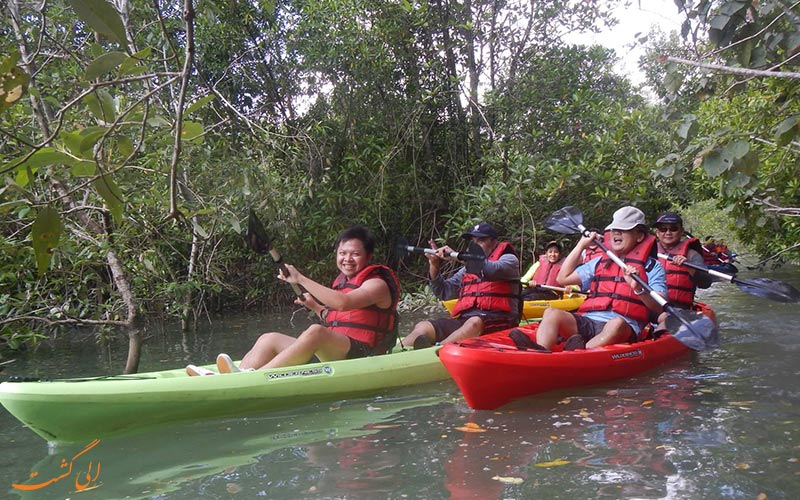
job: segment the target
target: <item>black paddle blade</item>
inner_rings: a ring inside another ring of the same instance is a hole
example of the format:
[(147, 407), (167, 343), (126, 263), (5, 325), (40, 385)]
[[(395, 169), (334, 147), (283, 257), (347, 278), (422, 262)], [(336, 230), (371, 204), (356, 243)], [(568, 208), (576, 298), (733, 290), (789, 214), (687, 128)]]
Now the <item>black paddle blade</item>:
[(567, 206), (558, 210), (552, 214), (545, 220), (544, 224), (547, 229), (564, 234), (578, 234), (582, 232), (579, 226), (581, 226), (583, 221), (583, 217), (580, 210), (573, 206)]
[(735, 278), (731, 280), (743, 291), (756, 296), (775, 301), (785, 303), (795, 303), (800, 302), (800, 292), (796, 288), (789, 284), (784, 282), (767, 278), (758, 278), (746, 280)]
[(260, 220), (256, 216), (254, 211), (250, 209), (248, 217), (248, 229), (246, 238), (248, 246), (255, 252), (261, 254), (268, 254), (271, 247), (271, 241), (266, 232)]
[(410, 251), (409, 250), (409, 243), (407, 239), (403, 237), (399, 237), (397, 241), (395, 248), (398, 257), (403, 258), (409, 255)]
[(468, 273), (479, 275), (483, 269), (485, 262), (485, 253), (479, 245), (473, 241), (470, 241), (467, 248), (469, 255), (460, 255), (460, 257), (465, 263), (465, 267)]
[(666, 307), (668, 314), (666, 322), (667, 328), (676, 339), (691, 349), (698, 351), (710, 350), (719, 347), (719, 330), (717, 324), (709, 317), (699, 312), (686, 310), (670, 306)]

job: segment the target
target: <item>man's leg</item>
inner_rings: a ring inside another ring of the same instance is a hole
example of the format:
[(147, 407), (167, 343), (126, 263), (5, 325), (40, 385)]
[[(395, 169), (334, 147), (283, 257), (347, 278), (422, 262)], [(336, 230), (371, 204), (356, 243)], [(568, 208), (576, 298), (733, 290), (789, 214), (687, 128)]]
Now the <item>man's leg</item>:
[(591, 339), (586, 344), (586, 348), (590, 348), (619, 343), (625, 343), (629, 341), (633, 332), (627, 322), (621, 318), (614, 318), (606, 323), (600, 333)]
[(453, 332), (440, 343), (444, 344), (451, 343), (481, 335), (483, 331), (483, 320), (479, 317), (475, 316), (467, 319), (462, 326)]
[(576, 321), (572, 313), (554, 308), (549, 308), (544, 311), (542, 319), (537, 329), (536, 342), (547, 349), (552, 349), (555, 345), (559, 337), (566, 338), (576, 333), (578, 329)]
[(419, 337), (426, 337), (432, 345), (435, 341), (435, 330), (433, 324), (429, 321), (421, 321), (416, 324), (410, 333), (403, 338), (401, 342), (404, 347), (413, 347), (415, 340)]

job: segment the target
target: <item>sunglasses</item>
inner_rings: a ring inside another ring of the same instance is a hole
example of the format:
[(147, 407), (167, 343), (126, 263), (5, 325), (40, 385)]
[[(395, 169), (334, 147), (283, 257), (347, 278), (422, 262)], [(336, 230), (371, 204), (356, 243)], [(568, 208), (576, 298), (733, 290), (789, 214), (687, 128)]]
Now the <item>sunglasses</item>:
[(679, 226), (659, 226), (655, 229), (660, 232), (677, 232), (682, 228)]

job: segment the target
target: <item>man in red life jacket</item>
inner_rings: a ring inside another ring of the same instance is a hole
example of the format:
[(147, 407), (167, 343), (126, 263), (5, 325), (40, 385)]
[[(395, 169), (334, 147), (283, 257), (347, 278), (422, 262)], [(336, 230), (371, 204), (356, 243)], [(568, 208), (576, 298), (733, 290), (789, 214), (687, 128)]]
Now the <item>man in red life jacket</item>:
[(436, 254), (425, 254), (429, 261), (429, 277), (432, 291), (441, 301), (458, 297), (458, 301), (452, 311), (451, 317), (419, 322), (402, 341), (404, 345), (419, 348), (427, 347), (435, 343), (449, 343), (509, 328), (518, 325), (520, 316), (520, 263), (516, 251), (510, 243), (498, 241), (498, 231), (488, 223), (481, 222), (463, 234), (462, 238), (471, 240), (481, 247), (487, 257), (479, 274), (469, 273), (465, 266), (446, 279), (440, 275), (440, 266), (444, 260), (456, 260), (448, 255), (454, 251), (448, 246), (437, 248), (432, 239), (429, 243), (436, 250)]
[(560, 287), (556, 278), (563, 262), (561, 245), (556, 241), (549, 241), (545, 247), (545, 251), (530, 268), (520, 280), (523, 286), (522, 296), (523, 300), (539, 300), (556, 299), (560, 296), (556, 291), (537, 287), (541, 285)]
[[(659, 215), (655, 224), (658, 253), (672, 255), (671, 261), (666, 259), (659, 259), (660, 263), (665, 268), (668, 291), (668, 300), (675, 306), (687, 309), (692, 307), (695, 294), (697, 288), (707, 288), (713, 283), (710, 275), (682, 265), (685, 261), (705, 268), (701, 242), (695, 238), (683, 238), (684, 232), (683, 221), (679, 214), (672, 212), (666, 212)], [(658, 318), (658, 329), (663, 329), (667, 314), (663, 313)]]
[(563, 286), (580, 285), (582, 289), (590, 290), (589, 296), (576, 313), (572, 313), (552, 308), (546, 309), (536, 335), (537, 341), (531, 348), (549, 350), (561, 339), (566, 339), (565, 350), (587, 348), (638, 340), (641, 331), (649, 322), (650, 312), (661, 313), (661, 307), (631, 275), (637, 274), (644, 279), (653, 290), (666, 298), (667, 290), (664, 269), (655, 257), (655, 238), (649, 234), (644, 214), (635, 207), (627, 206), (615, 211), (611, 224), (606, 227), (607, 232), (604, 241), (607, 247), (625, 263), (625, 269), (621, 268), (606, 255), (593, 259), (585, 264), (581, 264), (583, 250), (588, 248), (597, 235), (594, 231), (587, 237), (583, 237), (566, 258), (558, 275), (558, 281)]
[[(237, 368), (226, 353), (217, 356), (217, 367), (221, 373), (251, 369), (273, 368), (307, 363), (314, 356), (323, 361), (358, 358), (374, 354), (381, 354), (394, 345), (397, 323), (397, 306), (400, 294), (400, 284), (392, 271), (386, 266), (371, 264), (375, 244), (373, 234), (364, 226), (351, 226), (340, 233), (335, 246), (336, 263), (340, 273), (331, 287), (327, 287), (301, 274), (294, 266), (286, 265), (287, 275), (279, 274), (278, 279), (300, 285), (306, 292), (302, 300), (298, 299), (294, 302), (315, 312), (324, 323), (311, 325), (296, 338), (282, 333), (274, 332), (262, 334)], [(186, 371), (191, 375), (211, 375), (215, 372), (189, 364)]]

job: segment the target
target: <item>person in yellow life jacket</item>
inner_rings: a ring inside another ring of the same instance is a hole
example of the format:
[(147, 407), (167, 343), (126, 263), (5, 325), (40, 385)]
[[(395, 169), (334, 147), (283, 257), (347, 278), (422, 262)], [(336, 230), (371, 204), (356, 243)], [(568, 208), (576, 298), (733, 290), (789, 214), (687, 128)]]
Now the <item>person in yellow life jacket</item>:
[[(684, 230), (682, 218), (676, 212), (664, 212), (657, 217), (655, 225), (658, 253), (670, 255), (672, 260), (658, 258), (660, 262), (665, 269), (668, 292), (668, 299), (672, 305), (687, 309), (691, 308), (697, 288), (707, 288), (713, 283), (710, 275), (682, 265), (685, 261), (701, 267), (706, 267), (702, 253), (702, 246), (699, 240), (695, 238), (683, 238)], [(658, 318), (658, 330), (664, 329), (667, 313), (661, 313)]]
[(462, 234), (462, 238), (470, 240), (480, 246), (486, 256), (482, 269), (476, 274), (471, 273), (463, 266), (451, 276), (444, 278), (440, 273), (440, 265), (447, 260), (457, 260), (449, 256), (454, 251), (448, 246), (438, 248), (432, 240), (428, 243), (436, 250), (435, 254), (425, 254), (429, 261), (429, 283), (434, 294), (442, 301), (459, 297), (450, 317), (418, 322), (411, 331), (402, 341), (403, 345), (418, 348), (428, 347), (435, 343), (449, 343), (513, 327), (518, 325), (521, 311), (520, 290), (520, 265), (517, 253), (510, 243), (498, 240), (498, 232), (493, 226), (485, 222), (481, 222)]
[[(287, 282), (297, 284), (305, 290), (302, 300), (298, 298), (295, 303), (305, 307), (317, 314), (324, 324), (312, 324), (297, 337), (276, 332), (262, 334), (237, 367), (224, 352), (217, 357), (217, 366), (221, 374), (244, 370), (273, 368), (307, 363), (315, 356), (322, 361), (359, 358), (384, 353), (394, 345), (397, 334), (397, 306), (400, 295), (400, 284), (393, 272), (387, 266), (372, 264), (375, 244), (373, 234), (364, 226), (351, 226), (340, 233), (335, 245), (335, 260), (340, 273), (331, 287), (324, 286), (299, 272), (294, 266), (286, 265), (287, 274), (279, 273), (278, 278)], [(189, 364), (186, 371), (191, 375), (209, 375), (215, 372)]]
[(563, 262), (562, 251), (562, 246), (555, 240), (547, 243), (545, 247), (545, 251), (521, 278), (520, 280), (523, 286), (522, 296), (523, 300), (546, 300), (559, 298), (560, 294), (556, 291), (544, 288), (539, 288), (540, 285), (560, 287), (556, 278)]
[(597, 347), (612, 344), (639, 340), (639, 335), (649, 323), (650, 312), (661, 313), (661, 305), (631, 276), (637, 274), (656, 292), (667, 298), (667, 289), (664, 269), (655, 257), (656, 253), (655, 236), (650, 236), (643, 211), (628, 205), (615, 212), (611, 223), (606, 228), (605, 246), (625, 263), (625, 267), (621, 268), (605, 254), (581, 265), (583, 250), (589, 247), (597, 236), (595, 231), (583, 237), (565, 259), (558, 276), (561, 286), (577, 285), (589, 290), (589, 295), (576, 313), (550, 308), (545, 310), (534, 342), (521, 330), (513, 330), (510, 335), (517, 345), (542, 350), (550, 350), (560, 341), (565, 339), (564, 350), (570, 350)]

